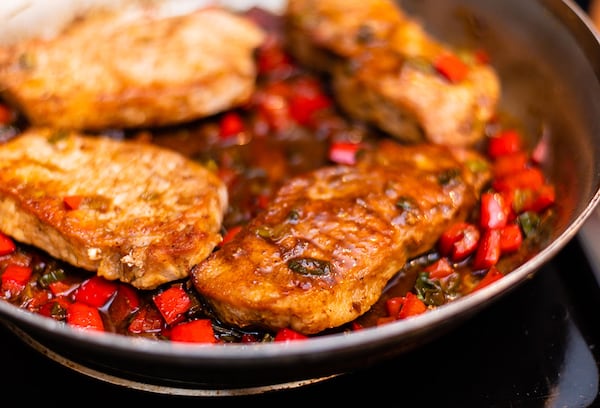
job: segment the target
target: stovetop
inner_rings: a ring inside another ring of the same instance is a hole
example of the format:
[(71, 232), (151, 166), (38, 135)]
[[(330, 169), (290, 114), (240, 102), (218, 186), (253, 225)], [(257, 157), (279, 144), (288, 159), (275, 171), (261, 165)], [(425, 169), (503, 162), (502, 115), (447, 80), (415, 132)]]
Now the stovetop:
[[(600, 281), (590, 263), (591, 253), (580, 242), (590, 242), (596, 230), (585, 225), (583, 230), (558, 254), (529, 280), (447, 334), (406, 354), (371, 367), (308, 386), (258, 395), (230, 397), (228, 401), (238, 403), (271, 404), (293, 401), (323, 403), (324, 396), (334, 400), (337, 407), (363, 400), (387, 401), (386, 405), (452, 407), (590, 407), (598, 398), (600, 351), (600, 325), (597, 317), (600, 310)], [(145, 392), (117, 385), (84, 375), (53, 360), (28, 346), (11, 331), (0, 325), (2, 376), (0, 401), (29, 401), (35, 396), (48, 406), (74, 401), (93, 401), (97, 403), (127, 400), (152, 403), (188, 401), (190, 397)], [(210, 397), (202, 400), (202, 406), (223, 405), (223, 399)], [(600, 222), (600, 216), (595, 214), (590, 222)]]

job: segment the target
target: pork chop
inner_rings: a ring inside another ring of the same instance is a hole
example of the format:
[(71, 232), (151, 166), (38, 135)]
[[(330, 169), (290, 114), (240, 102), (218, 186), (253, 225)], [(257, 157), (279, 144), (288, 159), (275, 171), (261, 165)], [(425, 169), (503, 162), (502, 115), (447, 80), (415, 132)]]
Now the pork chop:
[(117, 279), (141, 289), (152, 289), (163, 283), (187, 277), (192, 266), (205, 258), (221, 240), (220, 228), (227, 201), (227, 188), (213, 172), (173, 151), (144, 143), (37, 128), (28, 130), (16, 138), (0, 146), (0, 230), (18, 241), (38, 247), (54, 257), (112, 280)]
[(285, 16), (290, 52), (304, 64), (328, 73), (332, 76), (334, 94), (339, 105), (350, 115), (365, 121), (406, 142), (430, 142), (455, 146), (472, 146), (484, 136), (484, 125), (494, 115), (500, 95), (500, 81), (494, 69), (486, 62), (476, 58), (472, 50), (459, 50), (471, 58), (460, 62), (464, 72), (449, 79), (438, 71), (442, 58), (457, 57), (458, 52), (427, 33), (417, 21), (408, 17), (393, 0), (289, 0)]
[(454, 222), (466, 219), (478, 201), (480, 191), (489, 178), (489, 170), (471, 170), (488, 166), (472, 166), (473, 160), (486, 163), (478, 154), (467, 150), (451, 150), (445, 146), (429, 144), (404, 146), (391, 141), (383, 141), (377, 149), (366, 151), (356, 166), (334, 166), (322, 168), (289, 180), (276, 195), (271, 204), (230, 241), (192, 269), (191, 274), (194, 286), (213, 308), (222, 321), (241, 327), (255, 326), (276, 329), (288, 327), (305, 334), (312, 334), (347, 323), (368, 311), (381, 295), (387, 283), (404, 265), (407, 260), (431, 249), (443, 231)]
[(125, 128), (170, 125), (185, 122), (224, 111), (245, 103), (254, 89), (256, 70), (252, 53), (265, 37), (263, 31), (249, 19), (224, 9), (213, 7), (196, 10), (187, 14), (164, 17), (157, 13), (121, 13), (108, 11), (92, 13), (74, 22), (56, 36), (48, 39), (36, 38), (28, 39), (0, 48), (0, 90), (4, 98), (19, 108), (33, 125), (79, 130), (98, 130), (106, 128)]

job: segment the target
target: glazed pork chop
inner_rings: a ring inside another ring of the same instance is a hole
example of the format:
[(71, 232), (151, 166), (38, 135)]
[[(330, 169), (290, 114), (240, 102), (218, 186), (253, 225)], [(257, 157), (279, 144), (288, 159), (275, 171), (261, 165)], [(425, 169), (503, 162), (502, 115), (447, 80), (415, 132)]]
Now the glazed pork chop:
[(227, 188), (213, 172), (173, 151), (140, 142), (116, 140), (99, 136), (89, 136), (48, 129), (32, 128), (16, 138), (0, 146), (0, 230), (21, 242), (38, 247), (54, 257), (112, 280), (118, 279), (141, 289), (152, 289), (163, 283), (187, 277), (192, 266), (206, 258), (221, 240), (220, 229), (227, 202)]
[(108, 11), (97, 11), (75, 21), (57, 35), (48, 39), (31, 38), (0, 48), (0, 91), (5, 99), (20, 109), (33, 125), (78, 130), (100, 130), (106, 128), (123, 128), (171, 125), (218, 113), (245, 103), (253, 92), (256, 73), (253, 56), (254, 49), (263, 41), (264, 32), (250, 20), (221, 8), (211, 7), (197, 10), (187, 14), (164, 17), (152, 10), (123, 13)]
[[(365, 121), (406, 142), (429, 142), (457, 146), (473, 145), (484, 136), (484, 125), (494, 114), (500, 95), (499, 78), (490, 65), (480, 62), (472, 54), (470, 62), (457, 62), (456, 53), (427, 33), (418, 22), (410, 18), (392, 0), (289, 0), (285, 16), (290, 52), (304, 64), (331, 74), (334, 93), (339, 104), (350, 115)], [(451, 70), (450, 79), (439, 72), (437, 68)], [(456, 73), (458, 64), (460, 72)]]
[(443, 231), (454, 222), (467, 218), (477, 202), (481, 190), (489, 178), (488, 170), (471, 171), (475, 168), (486, 168), (484, 159), (472, 151), (430, 144), (404, 146), (384, 139), (376, 149), (365, 151), (357, 165), (325, 167), (291, 179), (278, 192), (269, 206), (234, 237), (202, 262), (193, 267), (191, 274), (194, 286), (212, 307), (222, 321), (241, 327), (255, 326), (276, 329), (288, 327), (305, 334), (312, 334), (347, 323), (368, 311), (381, 295), (387, 283), (404, 265), (406, 261), (431, 249)]

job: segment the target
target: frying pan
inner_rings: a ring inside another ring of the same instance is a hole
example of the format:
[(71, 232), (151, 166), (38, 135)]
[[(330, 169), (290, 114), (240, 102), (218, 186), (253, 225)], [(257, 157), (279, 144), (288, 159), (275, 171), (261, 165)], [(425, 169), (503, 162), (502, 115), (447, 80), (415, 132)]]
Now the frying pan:
[(493, 66), (498, 70), (503, 87), (500, 110), (518, 119), (530, 134), (539, 135), (541, 127), (548, 137), (550, 158), (544, 170), (557, 187), (557, 219), (555, 227), (539, 251), (503, 278), (482, 290), (414, 318), (349, 333), (338, 333), (296, 342), (274, 343), (207, 345), (161, 342), (106, 333), (81, 332), (50, 319), (24, 311), (6, 302), (0, 302), (0, 315), (3, 323), (30, 345), (56, 361), (82, 373), (112, 383), (154, 392), (203, 396), (248, 394), (300, 386), (327, 379), (408, 352), (452, 330), (459, 330), (462, 323), (530, 278), (571, 240), (594, 210), (600, 197), (600, 45), (598, 37), (585, 13), (569, 0), (405, 0), (400, 2), (407, 12), (420, 19), (428, 31), (444, 41), (458, 46), (483, 47), (489, 52)]

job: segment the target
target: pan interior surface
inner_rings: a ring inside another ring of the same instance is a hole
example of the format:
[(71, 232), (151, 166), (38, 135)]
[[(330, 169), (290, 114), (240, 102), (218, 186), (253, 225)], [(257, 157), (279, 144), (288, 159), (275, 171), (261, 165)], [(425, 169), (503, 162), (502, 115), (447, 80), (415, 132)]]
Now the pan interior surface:
[[(401, 0), (400, 4), (411, 14), (418, 17), (430, 32), (447, 42), (459, 46), (486, 49), (501, 78), (503, 91), (500, 109), (523, 125), (532, 147), (542, 135), (548, 136), (550, 159), (545, 170), (557, 188), (558, 217), (556, 227), (539, 252), (501, 280), (477, 293), (415, 318), (357, 332), (327, 335), (304, 342), (246, 345), (202, 346), (134, 339), (108, 333), (90, 334), (71, 329), (53, 320), (19, 310), (7, 303), (0, 301), (0, 312), (9, 327), (31, 345), (53, 355), (58, 362), (97, 377), (112, 371), (106, 378), (116, 384), (158, 392), (203, 395), (224, 395), (219, 390), (236, 390), (228, 393), (259, 393), (268, 390), (298, 387), (360, 368), (413, 349), (451, 330), (458, 330), (461, 322), (524, 282), (573, 238), (598, 203), (600, 184), (600, 104), (600, 43), (584, 13), (569, 1), (547, 0), (526, 1), (520, 0)], [(143, 373), (142, 379), (134, 378), (134, 372)], [(179, 388), (176, 383), (189, 384)]]

